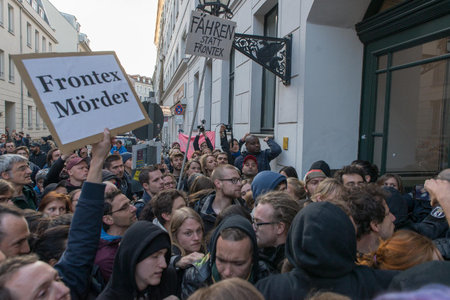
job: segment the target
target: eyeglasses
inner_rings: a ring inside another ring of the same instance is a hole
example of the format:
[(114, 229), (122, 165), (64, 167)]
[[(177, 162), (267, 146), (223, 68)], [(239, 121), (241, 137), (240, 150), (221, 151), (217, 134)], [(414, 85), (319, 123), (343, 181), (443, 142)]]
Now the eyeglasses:
[(232, 178), (228, 179), (218, 179), (221, 181), (228, 181), (232, 183), (232, 184), (236, 184), (242, 182), (242, 179), (240, 178)]
[(126, 204), (120, 208), (116, 210), (111, 212), (111, 216), (114, 213), (121, 211), (126, 211), (130, 209), (131, 207), (130, 203), (128, 203)]
[(260, 226), (267, 225), (277, 224), (279, 222), (261, 222), (255, 223), (257, 222), (253, 221), (252, 224), (254, 228), (254, 229), (258, 229)]

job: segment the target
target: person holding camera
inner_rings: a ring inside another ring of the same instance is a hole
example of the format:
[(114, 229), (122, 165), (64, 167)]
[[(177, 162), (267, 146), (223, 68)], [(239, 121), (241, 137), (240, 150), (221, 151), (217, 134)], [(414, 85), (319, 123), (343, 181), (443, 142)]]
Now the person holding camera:
[(220, 135), (221, 147), (224, 152), (227, 153), (228, 157), (228, 163), (234, 165), (234, 163), (235, 159), (241, 155), (241, 151), (240, 150), (242, 146), (244, 143), (245, 139), (249, 134), (250, 133), (246, 133), (244, 137), (240, 140), (239, 141), (236, 139), (232, 137), (228, 142), (227, 137), (227, 130), (232, 131), (231, 125), (226, 125), (222, 124), (220, 128)]
[[(206, 134), (205, 133), (205, 129), (204, 125), (206, 121), (204, 120), (202, 120), (202, 124), (196, 127), (199, 129), (200, 134), (199, 134), (195, 137), (193, 144), (194, 150), (203, 152), (201, 153), (204, 154), (205, 154), (214, 150), (214, 148), (210, 140)], [(200, 144), (200, 147), (199, 144), (200, 135), (202, 133), (204, 137), (205, 141)]]

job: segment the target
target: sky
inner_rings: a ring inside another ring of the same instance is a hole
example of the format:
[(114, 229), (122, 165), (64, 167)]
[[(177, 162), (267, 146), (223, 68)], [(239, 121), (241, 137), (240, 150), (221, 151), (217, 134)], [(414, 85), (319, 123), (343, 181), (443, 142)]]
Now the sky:
[(157, 8), (157, 0), (49, 0), (59, 11), (73, 15), (76, 17), (81, 26), (80, 32), (87, 34), (92, 51), (115, 51), (123, 67), (128, 74), (138, 74), (148, 76), (152, 76), (156, 59), (156, 47), (153, 43)]

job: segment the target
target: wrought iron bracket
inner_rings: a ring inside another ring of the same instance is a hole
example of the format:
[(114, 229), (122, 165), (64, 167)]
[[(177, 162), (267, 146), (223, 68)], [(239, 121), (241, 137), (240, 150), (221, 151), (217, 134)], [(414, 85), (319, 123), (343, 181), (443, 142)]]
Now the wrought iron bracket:
[(291, 34), (283, 38), (277, 38), (262, 36), (235, 33), (233, 48), (234, 48), (282, 79), (284, 85), (289, 85), (291, 76), (291, 57), (292, 35)]

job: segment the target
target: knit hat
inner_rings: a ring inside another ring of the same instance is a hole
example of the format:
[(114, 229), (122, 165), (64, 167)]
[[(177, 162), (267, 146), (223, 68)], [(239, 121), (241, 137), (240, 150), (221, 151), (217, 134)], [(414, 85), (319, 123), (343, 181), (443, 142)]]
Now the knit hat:
[(141, 262), (152, 254), (162, 249), (170, 249), (171, 246), (169, 237), (166, 235), (157, 235), (151, 242), (140, 254), (137, 260), (137, 263)]
[(326, 177), (330, 177), (331, 175), (330, 167), (329, 166), (325, 161), (321, 160), (314, 162), (311, 166), (309, 170), (310, 171), (314, 169), (318, 169), (322, 171), (326, 176)]
[(304, 179), (305, 184), (306, 184), (311, 180), (315, 178), (325, 178), (327, 177), (323, 171), (319, 169), (313, 169), (309, 171), (308, 171), (305, 176)]
[(124, 163), (128, 160), (132, 158), (132, 154), (129, 152), (125, 152), (121, 154), (120, 154), (122, 158), (123, 163)]

